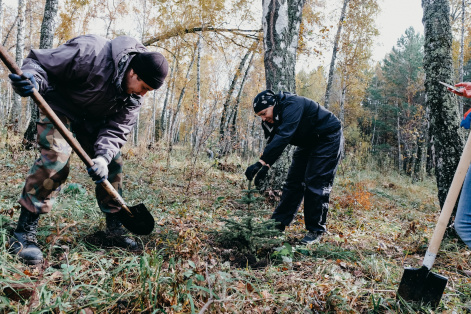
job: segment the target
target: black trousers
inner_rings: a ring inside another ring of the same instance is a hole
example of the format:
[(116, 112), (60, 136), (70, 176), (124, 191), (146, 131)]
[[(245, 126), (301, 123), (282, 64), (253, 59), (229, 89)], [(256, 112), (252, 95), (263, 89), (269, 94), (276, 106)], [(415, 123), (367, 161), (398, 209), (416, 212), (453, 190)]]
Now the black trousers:
[(293, 154), (293, 158), (283, 190), (280, 202), (273, 214), (271, 218), (279, 222), (284, 226), (288, 226), (294, 218), (304, 197), (304, 213), (306, 229), (311, 232), (326, 232), (326, 221), (329, 205), (329, 200), (332, 187), (338, 165), (342, 154), (344, 142), (342, 129), (334, 133), (326, 135), (322, 135), (315, 139), (311, 147), (298, 147)]

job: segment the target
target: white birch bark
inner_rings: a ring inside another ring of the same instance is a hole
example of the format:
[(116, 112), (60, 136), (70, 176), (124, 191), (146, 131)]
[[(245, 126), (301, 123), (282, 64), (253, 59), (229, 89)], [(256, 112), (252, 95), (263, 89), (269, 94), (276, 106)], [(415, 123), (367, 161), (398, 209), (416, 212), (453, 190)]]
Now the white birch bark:
[[(298, 45), (300, 27), (302, 19), (302, 13), (305, 1), (303, 0), (262, 0), (263, 10), (262, 21), (264, 36), (264, 60), (266, 80), (266, 88), (276, 92), (281, 91), (296, 92), (295, 76), (296, 56)], [(259, 187), (263, 190), (269, 187), (275, 190), (281, 190), (288, 171), (289, 166), (291, 163), (292, 147), (288, 146), (277, 162), (272, 166), (267, 180)]]
[[(464, 65), (464, 45), (465, 23), (465, 15), (466, 9), (465, 0), (462, 0), (461, 17), (461, 31), (460, 48), (459, 69), (459, 82), (463, 82), (464, 70), (463, 71)], [(460, 96), (458, 100), (459, 104), (459, 108), (460, 116), (463, 116), (463, 105), (464, 101)]]
[(431, 118), (431, 134), (433, 141), (435, 156), (435, 172), (438, 190), (438, 197), (442, 208), (464, 147), (464, 140), (463, 133), (459, 130), (460, 116), (452, 93), (450, 93), (440, 85), (438, 81), (451, 81), (453, 76), (452, 55), (452, 33), (449, 14), (449, 0), (421, 0), (424, 13), (423, 20), (425, 33), (424, 56), (424, 68), (426, 75), (425, 85), (426, 97), (426, 105), (430, 108)]
[(333, 80), (335, 66), (337, 51), (338, 53), (338, 48), (341, 32), (345, 17), (346, 14), (346, 10), (349, 0), (344, 0), (337, 31), (334, 41), (334, 43), (331, 61), (329, 69), (328, 81), (326, 89), (324, 104), (324, 107), (328, 109), (329, 105), (331, 91)]
[[(15, 61), (20, 68), (22, 64), (24, 50), (25, 40), (25, 17), (26, 9), (25, 0), (18, 0), (18, 11), (17, 34), (17, 43), (16, 48)], [(10, 116), (9, 122), (13, 129), (16, 134), (19, 130), (19, 126), (21, 122), (22, 104), (21, 97), (15, 93), (14, 96), (14, 101)]]
[[(55, 20), (57, 16), (58, 8), (58, 0), (46, 0), (43, 18), (41, 26), (41, 31), (39, 49), (49, 49), (53, 48), (53, 43), (55, 28), (56, 27)], [(36, 133), (36, 122), (39, 116), (39, 112), (33, 100), (29, 100), (29, 121), (28, 125), (24, 134), (24, 146), (28, 149), (32, 148), (35, 141)]]

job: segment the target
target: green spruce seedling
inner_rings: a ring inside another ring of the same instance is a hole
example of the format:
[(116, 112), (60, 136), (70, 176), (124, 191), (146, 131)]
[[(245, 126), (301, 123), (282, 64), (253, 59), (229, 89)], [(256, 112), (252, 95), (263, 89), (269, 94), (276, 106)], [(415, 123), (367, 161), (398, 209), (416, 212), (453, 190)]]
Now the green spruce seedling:
[(262, 217), (267, 212), (260, 209), (257, 204), (263, 197), (256, 196), (259, 190), (251, 188), (251, 181), (249, 181), (247, 190), (242, 190), (245, 194), (242, 198), (237, 200), (238, 203), (247, 205), (247, 210), (243, 211), (239, 209), (236, 213), (241, 219), (225, 218), (220, 219), (226, 223), (226, 225), (219, 235), (222, 242), (231, 243), (238, 243), (242, 252), (247, 253), (256, 254), (259, 249), (271, 246), (280, 245), (281, 240), (275, 237), (281, 233), (273, 227), (278, 223), (271, 219), (267, 220)]

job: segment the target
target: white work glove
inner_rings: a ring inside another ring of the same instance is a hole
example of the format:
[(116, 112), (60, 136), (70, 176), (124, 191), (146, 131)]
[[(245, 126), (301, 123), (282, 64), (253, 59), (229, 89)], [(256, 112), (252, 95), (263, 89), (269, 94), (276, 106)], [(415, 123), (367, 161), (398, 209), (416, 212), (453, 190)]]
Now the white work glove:
[(100, 183), (108, 178), (108, 162), (104, 157), (100, 156), (99, 156), (91, 160), (95, 163), (92, 167), (87, 169), (89, 174), (96, 183)]

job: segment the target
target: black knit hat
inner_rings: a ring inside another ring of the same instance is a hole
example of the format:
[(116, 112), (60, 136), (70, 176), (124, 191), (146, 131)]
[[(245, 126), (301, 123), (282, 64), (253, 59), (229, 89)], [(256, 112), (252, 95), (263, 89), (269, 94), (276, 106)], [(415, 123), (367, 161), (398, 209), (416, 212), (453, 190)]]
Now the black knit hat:
[(265, 90), (257, 95), (254, 99), (253, 106), (255, 113), (257, 113), (271, 106), (272, 106), (276, 105), (277, 101), (274, 92), (270, 90)]
[(157, 89), (162, 86), (163, 82), (167, 75), (168, 71), (168, 62), (162, 54), (158, 52), (145, 52), (136, 54), (132, 59), (129, 65), (139, 77), (141, 79), (148, 85), (153, 89)]

